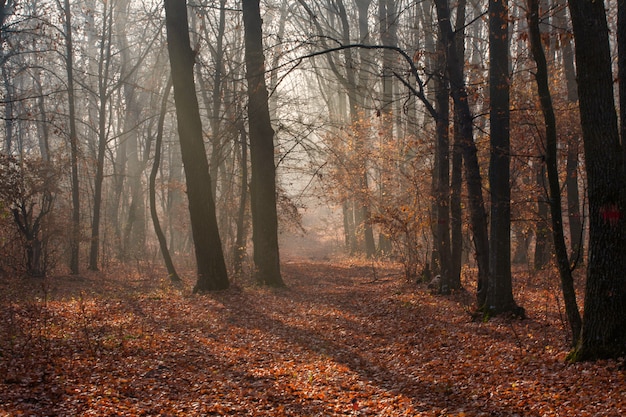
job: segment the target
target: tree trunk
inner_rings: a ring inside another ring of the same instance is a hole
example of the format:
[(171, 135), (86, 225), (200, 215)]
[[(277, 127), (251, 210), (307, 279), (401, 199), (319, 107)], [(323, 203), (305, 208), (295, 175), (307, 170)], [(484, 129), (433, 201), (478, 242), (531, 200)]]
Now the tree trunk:
[(157, 131), (157, 135), (155, 143), (155, 152), (153, 164), (150, 174), (149, 181), (149, 193), (150, 211), (153, 224), (158, 240), (160, 249), (168, 272), (168, 276), (173, 283), (182, 282), (176, 270), (168, 248), (166, 238), (161, 227), (157, 212), (156, 203), (156, 179), (158, 172), (160, 163), (163, 132), (163, 128), (167, 107), (167, 102), (172, 85), (171, 77), (167, 83), (163, 96), (159, 117)]
[(103, 18), (103, 27), (100, 42), (98, 69), (98, 142), (96, 160), (96, 171), (94, 183), (93, 212), (91, 230), (91, 237), (88, 268), (93, 271), (98, 271), (98, 259), (100, 244), (100, 233), (104, 170), (105, 155), (107, 146), (108, 136), (106, 127), (107, 115), (107, 110), (109, 98), (108, 89), (111, 52), (112, 9), (106, 12), (105, 8), (105, 14)]
[[(626, 70), (626, 0), (617, 0), (618, 13), (617, 14), (617, 32), (618, 54), (618, 69), (619, 91), (620, 125), (620, 133), (622, 149), (626, 153)], [(624, 158), (626, 161), (626, 155), (625, 153)]]
[[(565, 133), (567, 137), (567, 155), (565, 188), (566, 186), (569, 227), (570, 249), (570, 263), (574, 266), (583, 260), (584, 246), (583, 225), (579, 192), (578, 169), (580, 145), (580, 137), (578, 133), (578, 126), (567, 126)], [(559, 37), (562, 54), (561, 54), (565, 77), (568, 103), (574, 114), (574, 107), (578, 107), (578, 98), (576, 72), (574, 61), (574, 49), (570, 29), (571, 23), (566, 13), (566, 0), (558, 0), (555, 17), (556, 21), (556, 27), (560, 28)]]
[(193, 73), (195, 55), (190, 46), (189, 33), (186, 2), (178, 0), (165, 0), (165, 7), (167, 36), (181, 151), (185, 172), (189, 209), (198, 275), (194, 293), (228, 288), (229, 284), (217, 223), (206, 152), (204, 147), (202, 129)]
[[(380, 138), (383, 144), (390, 143), (393, 139), (393, 67), (392, 69), (394, 54), (392, 50), (387, 49), (383, 50), (382, 65), (382, 101), (380, 114), (381, 118), (381, 133)], [(397, 46), (397, 18), (395, 2), (390, 0), (379, 0), (379, 11), (380, 33), (382, 44), (386, 46)], [(380, 187), (381, 202), (383, 206), (387, 204), (389, 188), (391, 164), (385, 156), (381, 172)], [(387, 255), (391, 253), (392, 249), (391, 241), (384, 232), (379, 234), (378, 254)]]
[[(365, 253), (368, 258), (375, 256), (376, 248), (373, 232), (369, 199), (369, 188), (368, 161), (364, 158), (359, 174), (360, 188), (363, 194), (362, 202), (360, 200), (359, 215), (360, 221), (358, 226), (363, 228), (364, 245)], [(362, 113), (366, 111), (365, 101), (366, 97), (364, 93), (368, 90), (370, 83), (371, 66), (372, 58), (371, 50), (367, 49), (360, 49), (359, 81), (357, 87), (359, 105), (359, 109)], [(355, 0), (358, 14), (359, 30), (359, 41), (366, 45), (370, 43), (368, 10), (372, 0)], [(369, 146), (365, 140), (366, 135), (360, 134), (357, 140), (357, 150), (361, 155), (366, 156), (364, 151)]]
[(70, 235), (70, 259), (69, 266), (72, 274), (79, 274), (80, 222), (80, 195), (78, 171), (78, 155), (79, 151), (76, 124), (73, 67), (73, 53), (72, 28), (70, 4), (70, 0), (64, 0), (66, 55), (67, 86), (68, 91), (69, 124), (70, 130), (69, 134), (70, 146), (71, 180), (72, 206), (71, 226)]
[(572, 335), (572, 343), (576, 343), (579, 338), (582, 324), (576, 298), (574, 283), (570, 267), (568, 253), (564, 238), (559, 177), (557, 162), (557, 133), (556, 122), (549, 85), (548, 68), (543, 48), (541, 42), (541, 34), (539, 28), (539, 0), (529, 0), (529, 12), (528, 17), (531, 51), (537, 66), (535, 77), (545, 123), (546, 135), (545, 158), (548, 177), (550, 198), (549, 203), (551, 212), (553, 239), (556, 255), (557, 266), (559, 271), (566, 312)]
[(274, 153), (274, 134), (269, 116), (268, 97), (265, 79), (265, 65), (263, 52), (262, 23), (260, 12), (259, 0), (243, 0), (243, 13), (245, 46), (246, 76), (248, 84), (248, 108), (251, 166), (251, 203), (253, 226), (254, 259), (256, 270), (256, 280), (262, 284), (272, 286), (284, 286), (281, 276), (278, 243), (278, 221), (276, 207), (276, 187)]
[(534, 270), (542, 270), (549, 263), (552, 252), (550, 237), (550, 230), (548, 222), (549, 202), (545, 200), (549, 198), (544, 191), (546, 187), (545, 168), (542, 164), (536, 166), (536, 181), (537, 187), (540, 191), (537, 203), (537, 215), (538, 219), (535, 223), (535, 242), (534, 265)]
[(470, 219), (474, 240), (478, 270), (477, 295), (477, 304), (482, 307), (485, 303), (486, 290), (489, 273), (489, 241), (486, 215), (482, 191), (482, 180), (478, 162), (476, 145), (473, 139), (473, 118), (469, 107), (468, 96), (465, 86), (462, 62), (458, 56), (450, 20), (450, 13), (447, 0), (435, 0), (442, 41), (446, 47), (446, 70), (450, 80), (451, 94), (455, 104), (456, 119), (459, 125), (460, 144), (463, 154), (470, 212)]
[(497, 314), (505, 312), (519, 313), (513, 297), (512, 290), (510, 233), (511, 229), (510, 188), (510, 149), (509, 126), (510, 119), (509, 98), (509, 50), (508, 27), (508, 6), (506, 0), (489, 0), (489, 49), (490, 63), (489, 70), (490, 116), (490, 152), (489, 179), (491, 199), (490, 256), (489, 261), (490, 269), (485, 308), (487, 314)]
[(435, 171), (433, 181), (435, 182), (434, 195), (435, 211), (434, 215), (436, 223), (434, 230), (434, 248), (437, 252), (438, 264), (435, 268), (441, 277), (439, 291), (443, 294), (448, 294), (451, 289), (450, 268), (451, 264), (449, 215), (450, 187), (449, 140), (449, 85), (447, 80), (444, 76), (445, 70), (445, 46), (442, 42), (438, 42), (438, 74), (435, 91), (438, 117), (436, 121)]
[(247, 230), (245, 218), (248, 196), (248, 150), (247, 137), (243, 120), (239, 117), (238, 128), (240, 140), (241, 157), (240, 162), (241, 170), (240, 193), (239, 205), (236, 223), (236, 236), (234, 248), (234, 272), (239, 275), (243, 272), (243, 263), (247, 250), (246, 240), (247, 234)]
[(569, 5), (576, 46), (576, 62), (580, 113), (585, 155), (589, 204), (589, 250), (583, 323), (581, 337), (576, 348), (569, 357), (573, 360), (588, 360), (607, 357), (616, 358), (624, 353), (626, 345), (626, 290), (625, 259), (626, 241), (624, 209), (625, 204), (623, 156), (620, 144), (618, 123), (614, 99), (608, 28), (604, 1), (570, 0)]
[[(454, 141), (452, 153), (452, 168), (450, 184), (451, 191), (450, 202), (451, 253), (450, 279), (452, 288), (461, 288), (461, 273), (463, 253), (462, 202), (461, 196), (462, 192), (462, 181), (463, 157), (461, 144), (462, 140), (459, 121), (457, 119), (457, 115), (461, 112), (454, 102)], [(459, 0), (457, 7), (456, 27), (455, 36), (456, 51), (461, 67), (461, 71), (464, 72), (465, 42), (465, 32), (466, 0)]]

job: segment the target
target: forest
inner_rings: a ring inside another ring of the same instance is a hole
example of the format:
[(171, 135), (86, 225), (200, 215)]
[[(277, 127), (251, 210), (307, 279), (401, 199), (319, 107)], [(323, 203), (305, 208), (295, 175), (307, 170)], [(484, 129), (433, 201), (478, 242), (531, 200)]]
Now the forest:
[(143, 415), (368, 416), (618, 416), (626, 411), (626, 171), (626, 2), (619, 0), (396, 0), (0, 0), (0, 331), (0, 416)]

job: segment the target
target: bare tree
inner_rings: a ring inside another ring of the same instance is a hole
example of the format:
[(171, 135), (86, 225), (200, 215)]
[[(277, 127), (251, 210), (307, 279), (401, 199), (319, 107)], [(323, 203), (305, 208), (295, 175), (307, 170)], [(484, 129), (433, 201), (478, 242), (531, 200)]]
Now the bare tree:
[(74, 87), (74, 52), (72, 32), (72, 24), (70, 4), (70, 0), (64, 0), (66, 62), (68, 100), (69, 116), (69, 130), (71, 174), (72, 213), (71, 220), (70, 243), (70, 261), (69, 263), (71, 274), (79, 274), (80, 210), (80, 194), (78, 168), (78, 153), (79, 153), (77, 132), (76, 127), (76, 117)]
[(228, 288), (229, 284), (217, 223), (214, 202), (210, 187), (211, 181), (206, 153), (203, 141), (202, 128), (195, 86), (193, 71), (195, 54), (190, 45), (189, 29), (186, 3), (178, 0), (165, 0), (166, 24), (169, 53), (181, 151), (184, 164), (190, 215), (197, 267), (197, 282), (193, 292), (201, 292)]
[(559, 271), (566, 312), (572, 335), (572, 343), (576, 343), (579, 339), (581, 327), (581, 319), (577, 304), (573, 278), (570, 266), (568, 253), (564, 237), (561, 204), (561, 194), (557, 161), (557, 134), (556, 121), (549, 84), (547, 63), (541, 40), (541, 34), (539, 28), (539, 0), (529, 0), (529, 12), (528, 16), (529, 28), (529, 37), (531, 49), (537, 68), (535, 76), (545, 124), (546, 137), (545, 152), (545, 159), (549, 184), (549, 201), (552, 223), (552, 234), (556, 255), (557, 266)]
[(265, 76), (265, 67), (262, 38), (262, 22), (260, 11), (259, 0), (242, 0), (245, 37), (246, 78), (248, 83), (248, 114), (251, 166), (251, 205), (252, 215), (255, 273), (257, 282), (271, 286), (284, 286), (280, 270), (278, 239), (278, 221), (276, 209), (276, 187), (274, 153), (274, 131), (271, 125)]

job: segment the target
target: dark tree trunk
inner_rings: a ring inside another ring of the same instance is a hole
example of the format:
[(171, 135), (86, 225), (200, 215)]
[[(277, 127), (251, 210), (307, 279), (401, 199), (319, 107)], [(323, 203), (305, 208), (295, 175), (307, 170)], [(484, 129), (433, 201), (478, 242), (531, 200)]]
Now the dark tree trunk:
[(570, 245), (570, 263), (574, 265), (578, 264), (583, 259), (584, 249), (583, 244), (584, 240), (583, 231), (583, 224), (580, 206), (579, 188), (578, 179), (579, 147), (579, 139), (577, 136), (568, 138), (567, 149), (566, 176), (566, 184)]
[[(622, 147), (622, 151), (626, 151), (626, 146), (623, 145), (626, 143), (626, 0), (617, 0), (617, 78), (619, 81), (619, 110), (620, 128), (619, 128)], [(622, 158), (626, 157), (624, 154)]]
[(271, 126), (265, 77), (265, 67), (262, 37), (262, 20), (260, 15), (259, 0), (242, 0), (243, 12), (245, 48), (246, 74), (248, 85), (248, 108), (251, 166), (251, 202), (253, 231), (254, 259), (256, 271), (256, 280), (262, 284), (272, 286), (284, 286), (281, 276), (278, 243), (278, 223), (276, 207), (276, 187), (274, 153), (274, 132)]
[(163, 96), (159, 117), (157, 131), (157, 135), (155, 143), (155, 152), (153, 164), (150, 174), (149, 181), (149, 193), (150, 211), (153, 224), (159, 243), (160, 249), (168, 272), (168, 276), (172, 282), (180, 282), (181, 280), (176, 270), (168, 248), (166, 238), (161, 227), (157, 212), (156, 201), (156, 179), (160, 164), (164, 122), (167, 108), (167, 102), (172, 85), (170, 77), (166, 86)]
[(434, 248), (437, 252), (438, 264), (436, 268), (441, 277), (439, 291), (443, 294), (448, 294), (451, 289), (450, 268), (451, 264), (449, 215), (450, 187), (449, 138), (449, 85), (447, 79), (444, 75), (445, 71), (445, 45), (439, 41), (438, 66), (439, 75), (436, 80), (436, 92), (435, 90), (438, 117), (436, 121), (435, 171), (433, 180), (435, 184), (434, 191), (435, 214), (436, 225), (434, 229)]
[(556, 122), (549, 85), (548, 68), (543, 48), (541, 42), (541, 34), (539, 28), (539, 0), (529, 0), (529, 9), (528, 20), (531, 51), (537, 66), (535, 77), (545, 123), (546, 135), (545, 158), (548, 177), (550, 201), (549, 199), (552, 222), (552, 234), (565, 305), (566, 313), (572, 334), (572, 343), (576, 343), (579, 338), (582, 324), (577, 302), (573, 278), (570, 267), (568, 253), (564, 237), (562, 217), (560, 186), (557, 162), (557, 133)]
[(185, 173), (192, 233), (194, 243), (198, 277), (194, 292), (201, 292), (228, 288), (229, 284), (217, 223), (206, 152), (204, 147), (202, 129), (193, 73), (195, 55), (190, 46), (189, 33), (186, 2), (178, 0), (165, 0), (167, 38), (175, 100), (180, 144)]
[(482, 190), (482, 180), (478, 162), (476, 145), (473, 139), (473, 118), (469, 107), (468, 96), (465, 86), (462, 61), (458, 56), (450, 19), (450, 13), (447, 0), (435, 0), (442, 41), (446, 47), (447, 64), (446, 69), (450, 82), (451, 94), (455, 104), (455, 116), (459, 126), (460, 146), (463, 154), (470, 212), (470, 219), (474, 240), (478, 269), (477, 300), (478, 306), (483, 306), (486, 300), (485, 296), (489, 271), (489, 241), (486, 215)]
[[(463, 157), (461, 143), (462, 139), (459, 123), (456, 116), (461, 112), (454, 102), (454, 141), (452, 153), (452, 168), (450, 186), (451, 190), (450, 203), (451, 252), (451, 256), (450, 279), (452, 288), (461, 288), (461, 273), (463, 253), (462, 206), (462, 201), (461, 197), (462, 189), (462, 181)], [(455, 38), (456, 51), (461, 71), (464, 72), (465, 40), (465, 32), (466, 0), (460, 0), (457, 6), (457, 10)]]
[(550, 228), (548, 223), (549, 207), (548, 197), (544, 191), (546, 187), (545, 169), (543, 165), (536, 165), (536, 183), (540, 192), (537, 203), (537, 220), (535, 224), (535, 242), (534, 265), (534, 270), (540, 270), (546, 267), (550, 260), (551, 253)]
[(509, 100), (509, 51), (508, 28), (508, 6), (506, 0), (489, 0), (489, 49), (490, 63), (489, 68), (490, 116), (490, 152), (489, 179), (491, 199), (490, 256), (489, 262), (490, 270), (485, 309), (490, 314), (497, 314), (505, 312), (517, 312), (518, 308), (513, 298), (512, 290), (510, 233), (511, 229), (510, 190), (510, 149), (509, 126), (510, 117)]
[(624, 353), (626, 345), (626, 291), (625, 258), (626, 242), (624, 208), (624, 184), (623, 156), (620, 144), (618, 123), (614, 99), (608, 29), (604, 1), (578, 0), (569, 0), (569, 6), (576, 46), (576, 61), (580, 114), (583, 137), (588, 187), (589, 209), (589, 250), (583, 323), (581, 337), (576, 348), (569, 357), (573, 360), (587, 360), (606, 357), (618, 357)]

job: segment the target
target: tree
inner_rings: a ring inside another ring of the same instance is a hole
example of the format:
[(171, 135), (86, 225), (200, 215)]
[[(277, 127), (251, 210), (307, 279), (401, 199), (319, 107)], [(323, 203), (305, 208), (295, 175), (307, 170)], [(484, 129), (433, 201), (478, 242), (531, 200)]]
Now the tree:
[(100, 247), (100, 234), (104, 176), (104, 168), (108, 137), (108, 133), (107, 124), (109, 99), (111, 94), (109, 87), (111, 81), (110, 74), (112, 51), (111, 39), (113, 8), (112, 10), (113, 3), (104, 4), (104, 15), (102, 21), (103, 26), (99, 46), (98, 75), (98, 84), (97, 93), (98, 103), (97, 107), (98, 111), (98, 134), (96, 158), (96, 171), (94, 181), (93, 213), (92, 217), (90, 250), (89, 253), (88, 268), (94, 271), (98, 271), (98, 258)]
[(47, 220), (53, 208), (57, 190), (58, 174), (47, 160), (20, 160), (8, 155), (0, 154), (0, 204), (0, 208), (6, 207), (10, 210), (15, 224), (23, 240), (25, 272), (30, 276), (41, 277), (47, 275), (49, 264), (47, 244), (53, 234), (46, 226)]
[(76, 124), (76, 117), (74, 87), (74, 71), (72, 27), (70, 4), (70, 0), (65, 0), (64, 5), (65, 27), (66, 65), (69, 118), (69, 140), (70, 144), (71, 178), (72, 212), (71, 220), (70, 241), (70, 261), (69, 263), (71, 274), (79, 274), (80, 224), (80, 194), (78, 168), (78, 155), (79, 151)]
[(450, 273), (451, 265), (450, 220), (450, 180), (449, 125), (450, 114), (449, 103), (449, 85), (448, 80), (445, 76), (445, 54), (446, 46), (440, 38), (438, 43), (437, 64), (438, 77), (436, 79), (435, 95), (437, 107), (435, 157), (433, 181), (434, 185), (433, 196), (435, 207), (434, 250), (437, 254), (438, 265), (434, 269), (441, 275), (441, 286), (440, 291), (445, 294), (449, 293), (452, 284)]
[(218, 228), (213, 197), (211, 191), (211, 181), (206, 153), (203, 141), (202, 128), (193, 73), (195, 54), (190, 45), (188, 20), (186, 3), (178, 0), (165, 0), (166, 24), (168, 47), (175, 100), (179, 139), (185, 174), (191, 224), (197, 267), (197, 282), (193, 292), (202, 292), (227, 288), (229, 284)]
[(274, 131), (271, 125), (265, 76), (265, 66), (263, 50), (262, 23), (260, 12), (259, 0), (242, 0), (243, 12), (245, 47), (246, 77), (248, 84), (248, 116), (250, 144), (251, 171), (251, 202), (255, 272), (257, 281), (262, 284), (272, 286), (284, 286), (281, 276), (278, 243), (278, 220), (276, 208), (276, 187), (274, 153)]
[[(462, 110), (458, 108), (459, 104), (456, 100), (454, 103), (454, 141), (452, 153), (452, 166), (450, 182), (450, 188), (451, 192), (450, 201), (451, 256), (450, 277), (451, 286), (461, 288), (461, 274), (463, 251), (463, 226), (462, 193), (462, 175), (463, 163), (462, 142), (463, 138), (460, 129), (460, 124), (457, 119), (457, 115), (462, 114)], [(459, 58), (460, 72), (465, 73), (465, 40), (466, 0), (461, 0), (457, 3), (456, 16), (456, 27), (455, 34), (456, 54)]]
[(171, 78), (168, 81), (164, 91), (158, 123), (155, 147), (155, 152), (153, 164), (149, 178), (149, 194), (150, 212), (156, 234), (159, 242), (159, 246), (167, 269), (169, 278), (173, 282), (180, 282), (181, 280), (176, 270), (168, 248), (166, 239), (161, 227), (157, 212), (156, 201), (156, 178), (158, 173), (161, 157), (161, 152), (164, 122), (167, 108), (167, 102), (172, 85)]
[(572, 343), (576, 343), (580, 336), (581, 324), (581, 319), (577, 304), (574, 283), (570, 266), (568, 253), (564, 237), (561, 204), (561, 195), (557, 162), (557, 133), (556, 120), (549, 87), (548, 68), (544, 51), (541, 42), (541, 34), (539, 28), (539, 0), (529, 0), (529, 11), (528, 15), (529, 29), (529, 39), (532, 54), (537, 65), (535, 76), (542, 110), (544, 117), (546, 137), (545, 144), (545, 162), (547, 170), (549, 186), (549, 201), (552, 223), (552, 232), (557, 264), (561, 280), (561, 284), (565, 305), (566, 313), (572, 334)]
[(626, 259), (624, 255), (626, 248), (626, 218), (623, 214), (626, 203), (624, 176), (624, 160), (620, 143), (618, 124), (613, 91), (612, 63), (609, 42), (609, 36), (604, 1), (568, 0), (576, 47), (575, 53), (578, 84), (579, 105), (585, 156), (589, 205), (589, 244), (583, 324), (580, 340), (570, 356), (570, 360), (585, 360), (622, 355), (626, 348)]
[(458, 125), (459, 145), (463, 154), (470, 213), (470, 217), (478, 267), (477, 302), (479, 307), (484, 306), (486, 301), (486, 292), (489, 274), (489, 240), (487, 222), (482, 189), (482, 179), (477, 154), (477, 150), (473, 135), (473, 117), (470, 110), (467, 92), (464, 79), (462, 59), (457, 54), (457, 48), (450, 20), (450, 10), (447, 0), (435, 0), (437, 11), (440, 33), (446, 49), (446, 69), (450, 82), (451, 95), (454, 102), (455, 120)]
[(489, 275), (485, 308), (487, 314), (497, 314), (510, 311), (518, 312), (512, 292), (510, 230), (511, 221), (510, 204), (511, 195), (510, 184), (510, 149), (509, 126), (510, 119), (509, 98), (509, 82), (508, 7), (507, 0), (489, 0), (489, 54), (490, 58), (489, 75), (490, 111), (490, 149), (489, 180), (491, 199), (491, 211)]
[[(382, 60), (382, 100), (380, 113), (381, 115), (381, 130), (380, 134), (381, 140), (387, 143), (391, 142), (394, 136), (393, 127), (393, 68), (394, 51), (384, 48)], [(380, 36), (382, 45), (387, 46), (397, 46), (398, 39), (397, 34), (397, 6), (394, 1), (388, 0), (379, 0), (379, 14)], [(380, 194), (383, 199), (383, 204), (385, 203), (384, 199), (391, 190), (388, 189), (390, 180), (388, 171), (392, 168), (389, 166), (384, 166), (380, 181)], [(379, 238), (378, 253), (388, 256), (391, 252), (391, 241), (385, 233), (380, 233)]]

